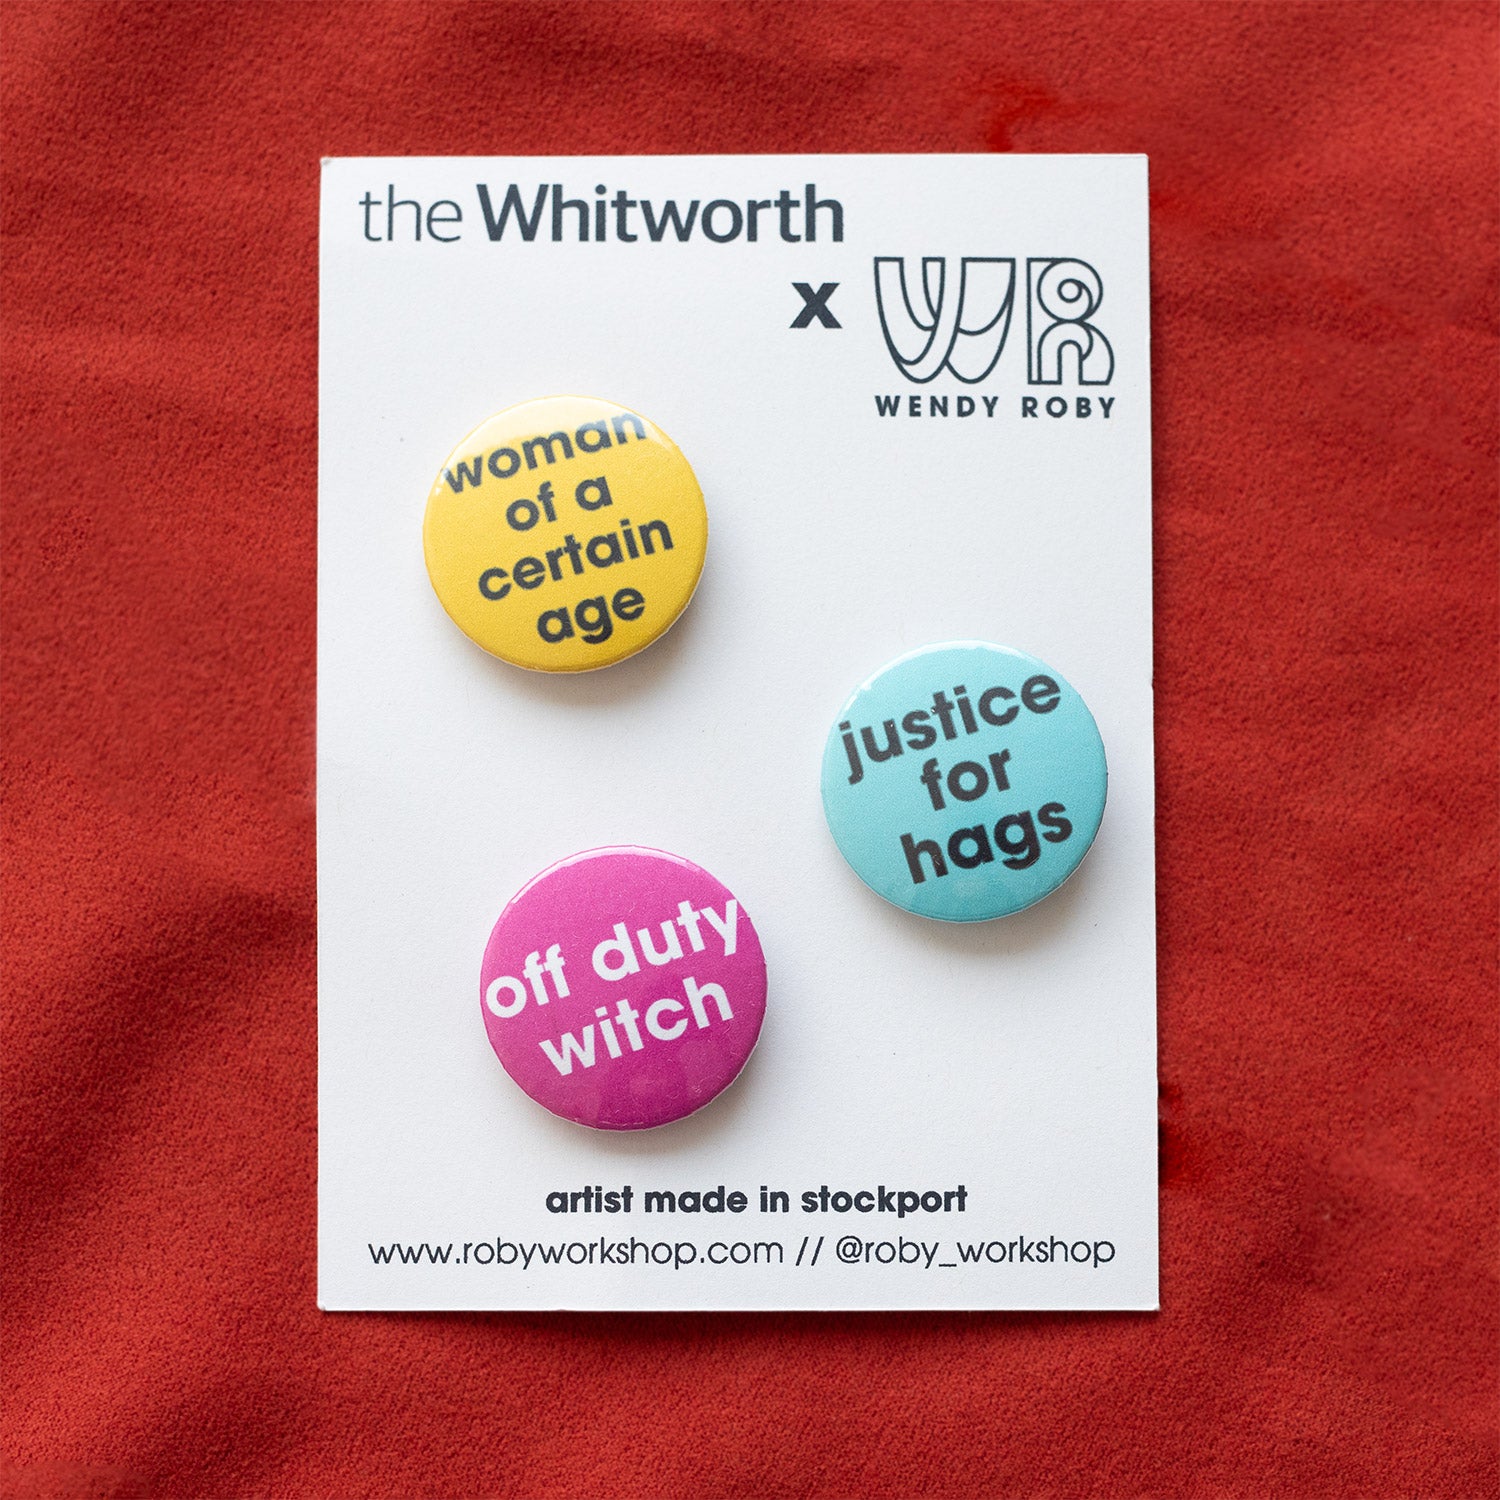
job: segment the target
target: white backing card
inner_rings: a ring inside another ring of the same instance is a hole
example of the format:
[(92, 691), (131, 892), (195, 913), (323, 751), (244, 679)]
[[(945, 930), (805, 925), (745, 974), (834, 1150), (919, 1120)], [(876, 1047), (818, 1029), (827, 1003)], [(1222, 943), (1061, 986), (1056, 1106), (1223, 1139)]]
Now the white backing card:
[[(1153, 1308), (1158, 1303), (1147, 192), (1144, 157), (847, 157), (340, 159), (323, 164), (321, 245), (318, 819), (319, 941), (319, 1303), (326, 1309)], [(735, 893), (764, 943), (771, 983), (761, 1042), (739, 1080), (697, 1115), (654, 1131), (600, 1133), (553, 1118), (513, 1085), (488, 1046), (480, 1014), (479, 967), (488, 933), (508, 899), (547, 864), (582, 849), (618, 843), (666, 849), (704, 866)], [(824, 741), (845, 696), (887, 660), (927, 643), (969, 638), (1013, 646), (1059, 669), (1093, 709), (1109, 757), (1109, 799), (1096, 843), (1073, 879), (1029, 911), (970, 926), (926, 921), (882, 902), (843, 863), (823, 822), (818, 779)], [(542, 395), (597, 395), (647, 415), (679, 444), (703, 485), (711, 525), (707, 562), (694, 602), (665, 638), (620, 666), (568, 676), (527, 673), (483, 654), (445, 616), (424, 573), (421, 519), (438, 468), (460, 438), (498, 409)], [(1013, 263), (1010, 304), (978, 333), (991, 309), (955, 306), (965, 259)], [(876, 302), (876, 261), (900, 257), (909, 307)], [(633, 1189), (631, 1213), (584, 1212), (583, 1188)], [(705, 1211), (718, 1190), (746, 1195), (743, 1212)]]

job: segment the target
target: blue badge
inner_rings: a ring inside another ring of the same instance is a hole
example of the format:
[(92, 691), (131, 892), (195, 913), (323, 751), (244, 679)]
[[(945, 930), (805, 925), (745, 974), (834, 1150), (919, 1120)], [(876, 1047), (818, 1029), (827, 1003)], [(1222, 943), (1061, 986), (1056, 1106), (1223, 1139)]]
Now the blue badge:
[(864, 682), (846, 702), (828, 738), (821, 774), (825, 815), (839, 849), (861, 880), (884, 899), (919, 915), (955, 922), (984, 921), (1023, 910), (1059, 887), (1078, 866), (1095, 838), (1106, 800), (1107, 771), (1103, 745), (1090, 709), (1060, 674), (1032, 656), (998, 645), (965, 641), (927, 646), (896, 659)]

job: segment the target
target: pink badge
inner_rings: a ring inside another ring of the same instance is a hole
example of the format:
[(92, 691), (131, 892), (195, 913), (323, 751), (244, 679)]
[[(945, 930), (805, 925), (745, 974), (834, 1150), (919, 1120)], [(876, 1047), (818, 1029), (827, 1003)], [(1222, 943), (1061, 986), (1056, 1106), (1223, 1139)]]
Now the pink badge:
[(489, 937), (481, 972), (481, 1010), (490, 1044), (507, 1072), (526, 1093), (556, 1115), (581, 1124), (611, 1130), (645, 1129), (683, 1118), (709, 1102), (736, 1078), (756, 1043), (765, 1009), (766, 969), (759, 937), (734, 896), (705, 870), (675, 855), (638, 847), (612, 847), (575, 854), (540, 873), (507, 905)]

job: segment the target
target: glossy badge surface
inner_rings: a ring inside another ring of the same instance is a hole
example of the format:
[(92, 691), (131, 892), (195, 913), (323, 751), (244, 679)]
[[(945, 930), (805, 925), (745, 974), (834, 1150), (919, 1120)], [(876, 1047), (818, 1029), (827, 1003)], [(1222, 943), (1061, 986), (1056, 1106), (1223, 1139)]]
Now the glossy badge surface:
[(534, 1100), (564, 1119), (600, 1129), (631, 1130), (663, 1125), (695, 1112), (725, 1089), (741, 1071), (758, 1038), (765, 1008), (766, 967), (758, 935), (734, 896), (707, 871), (677, 856), (638, 847), (612, 847), (578, 853), (542, 871), (506, 907), (489, 937), (481, 973), (481, 1011), (490, 1044), (508, 1074)]
[(646, 418), (610, 402), (563, 395), (532, 401), (503, 410), (472, 431), (443, 462), (429, 494), (424, 523), (424, 550), (429, 577), (444, 608), (459, 627), (486, 651), (518, 666), (544, 671), (580, 672), (616, 663), (647, 647), (674, 623), (695, 591), (706, 552), (707, 520), (701, 489), (688, 463), (671, 439)]
[(926, 647), (897, 659), (863, 683), (843, 706), (827, 741), (822, 770), (822, 801), (833, 838), (855, 872), (875, 893), (916, 914), (956, 922), (980, 921), (1017, 912), (1047, 896), (1072, 874), (1093, 842), (1104, 810), (1107, 777), (1103, 745), (1092, 714), (1076, 691), (1054, 669), (1019, 651), (980, 642), (956, 642)]

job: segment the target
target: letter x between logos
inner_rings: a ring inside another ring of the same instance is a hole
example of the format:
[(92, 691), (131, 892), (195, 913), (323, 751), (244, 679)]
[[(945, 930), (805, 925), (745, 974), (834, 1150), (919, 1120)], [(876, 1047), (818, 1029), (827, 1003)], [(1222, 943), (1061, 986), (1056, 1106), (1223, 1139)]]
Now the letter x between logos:
[(802, 298), (804, 305), (790, 326), (793, 330), (810, 327), (815, 319), (821, 326), (836, 329), (842, 326), (828, 306), (828, 299), (840, 283), (823, 283), (815, 290), (807, 283), (794, 281), (793, 286)]

